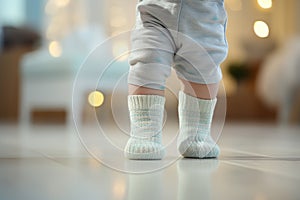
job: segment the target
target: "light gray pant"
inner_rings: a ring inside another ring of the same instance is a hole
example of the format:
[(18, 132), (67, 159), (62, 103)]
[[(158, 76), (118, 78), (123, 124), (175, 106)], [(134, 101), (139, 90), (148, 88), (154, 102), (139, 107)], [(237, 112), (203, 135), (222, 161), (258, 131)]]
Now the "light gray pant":
[(217, 83), (222, 79), (222, 75), (220, 67), (221, 62), (226, 58), (228, 49), (225, 33), (227, 18), (223, 0), (141, 0), (137, 6), (137, 17), (136, 26), (131, 35), (131, 51), (129, 61), (131, 65), (127, 83), (131, 84), (161, 90), (165, 88), (165, 82), (171, 71), (171, 66), (175, 69), (178, 76), (183, 79), (197, 83), (206, 84)]

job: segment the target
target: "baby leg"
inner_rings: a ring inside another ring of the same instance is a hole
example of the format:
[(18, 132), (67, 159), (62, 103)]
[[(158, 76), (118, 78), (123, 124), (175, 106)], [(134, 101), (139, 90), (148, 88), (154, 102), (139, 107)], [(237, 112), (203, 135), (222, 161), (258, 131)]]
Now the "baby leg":
[(162, 143), (162, 128), (164, 108), (165, 101), (164, 92), (166, 78), (170, 75), (171, 67), (173, 60), (173, 47), (168, 36), (168, 31), (164, 29), (156, 27), (150, 27), (135, 31), (132, 36), (132, 51), (129, 60), (131, 67), (128, 78), (129, 88), (128, 104), (130, 116), (131, 129), (130, 136), (124, 151), (126, 157), (130, 159), (162, 159), (165, 153)]

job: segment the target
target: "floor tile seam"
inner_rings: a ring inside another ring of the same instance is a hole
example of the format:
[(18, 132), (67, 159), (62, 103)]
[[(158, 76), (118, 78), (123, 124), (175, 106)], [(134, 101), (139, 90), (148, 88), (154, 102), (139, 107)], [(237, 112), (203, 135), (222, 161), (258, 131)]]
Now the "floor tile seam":
[[(260, 158), (265, 158), (267, 160), (273, 160), (290, 161), (300, 161), (300, 155), (298, 156), (291, 156), (287, 157), (283, 156), (278, 156), (262, 154), (250, 152), (248, 151), (244, 151), (231, 148), (222, 148), (222, 150), (226, 152), (226, 151), (230, 152), (243, 154), (253, 156), (262, 157)], [(264, 159), (260, 159), (258, 160), (262, 160)], [(245, 160), (247, 160), (246, 158)], [(251, 160), (253, 160), (252, 158)]]
[(247, 165), (239, 163), (237, 163), (233, 161), (226, 161), (222, 160), (224, 161), (219, 161), (226, 164), (235, 166), (257, 171), (267, 173), (274, 174), (280, 176), (284, 176), (284, 177), (296, 180), (300, 181), (300, 177), (295, 177), (294, 174), (289, 174), (283, 173), (280, 171), (268, 169), (261, 168)]

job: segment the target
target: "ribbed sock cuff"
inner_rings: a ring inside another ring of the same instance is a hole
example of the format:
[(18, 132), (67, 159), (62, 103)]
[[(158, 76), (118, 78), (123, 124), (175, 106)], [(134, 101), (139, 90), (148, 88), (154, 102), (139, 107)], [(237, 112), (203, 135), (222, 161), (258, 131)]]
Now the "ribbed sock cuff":
[(165, 97), (157, 95), (129, 95), (128, 98), (128, 106), (129, 110), (142, 109), (163, 109), (164, 107), (165, 101)]
[(179, 108), (180, 106), (182, 110), (198, 111), (202, 113), (209, 113), (213, 112), (217, 101), (217, 98), (212, 99), (210, 100), (200, 99), (189, 95), (184, 93), (185, 92), (180, 91), (179, 94)]

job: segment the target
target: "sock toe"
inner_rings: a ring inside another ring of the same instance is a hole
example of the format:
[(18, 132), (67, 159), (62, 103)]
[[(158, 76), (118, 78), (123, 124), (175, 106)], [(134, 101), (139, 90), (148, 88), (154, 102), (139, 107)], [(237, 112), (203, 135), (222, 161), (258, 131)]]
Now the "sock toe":
[(131, 159), (144, 160), (142, 159), (149, 160), (156, 160), (161, 159), (164, 157), (165, 153), (165, 151), (162, 145), (159, 143), (154, 142), (150, 141), (134, 139), (131, 138), (128, 142), (125, 148), (124, 153), (126, 158)]
[(220, 152), (219, 148), (217, 144), (204, 142), (196, 141), (191, 141), (189, 142), (183, 142), (180, 144), (178, 149), (180, 153), (183, 157), (190, 158), (215, 158), (219, 156), (219, 152)]

